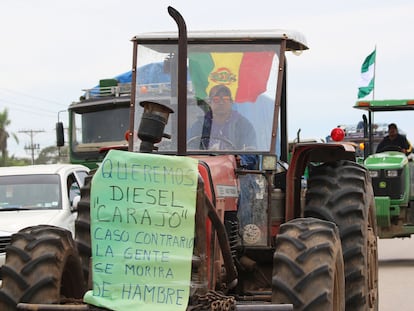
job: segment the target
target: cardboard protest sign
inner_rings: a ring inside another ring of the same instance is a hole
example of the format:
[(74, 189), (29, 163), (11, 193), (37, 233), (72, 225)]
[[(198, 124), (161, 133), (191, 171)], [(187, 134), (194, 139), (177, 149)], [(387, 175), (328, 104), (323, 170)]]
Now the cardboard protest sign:
[(184, 157), (159, 155), (111, 150), (93, 177), (91, 195), (91, 233), (93, 290), (87, 292), (83, 298), (86, 303), (118, 311), (140, 310), (163, 311), (185, 310), (188, 302), (191, 274), (191, 262), (194, 243), (194, 232), (197, 179), (197, 160)]

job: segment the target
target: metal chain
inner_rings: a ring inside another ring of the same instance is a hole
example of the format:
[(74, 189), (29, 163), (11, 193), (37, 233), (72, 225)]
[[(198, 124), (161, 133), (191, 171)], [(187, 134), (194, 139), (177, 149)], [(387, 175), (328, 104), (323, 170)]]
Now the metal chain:
[(188, 307), (187, 311), (232, 311), (236, 310), (235, 305), (235, 301), (234, 297), (230, 296), (226, 296), (218, 292), (214, 291), (210, 291), (203, 295), (198, 295), (194, 298), (193, 305)]

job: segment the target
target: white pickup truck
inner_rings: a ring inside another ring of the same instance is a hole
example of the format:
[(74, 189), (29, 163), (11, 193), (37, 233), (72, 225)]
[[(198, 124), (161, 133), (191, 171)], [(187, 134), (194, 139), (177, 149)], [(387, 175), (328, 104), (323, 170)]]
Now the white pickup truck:
[(39, 165), (12, 167), (0, 167), (0, 267), (5, 263), (5, 249), (10, 242), (12, 234), (26, 227), (44, 224), (57, 226), (70, 230), (74, 236), (74, 225), (77, 214), (77, 210), (76, 206), (80, 196), (80, 188), (82, 187), (84, 179), (87, 175), (90, 169), (82, 165), (64, 164), (53, 164), (49, 165)]

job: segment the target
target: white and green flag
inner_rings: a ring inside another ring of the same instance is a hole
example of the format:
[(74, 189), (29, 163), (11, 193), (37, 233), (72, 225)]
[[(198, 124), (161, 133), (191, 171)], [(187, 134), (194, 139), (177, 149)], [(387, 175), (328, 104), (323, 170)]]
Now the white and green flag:
[(359, 82), (359, 86), (358, 99), (366, 96), (371, 93), (371, 92), (374, 88), (375, 76), (375, 68), (376, 50), (374, 50), (371, 54), (367, 56), (362, 65), (361, 70), (361, 77)]

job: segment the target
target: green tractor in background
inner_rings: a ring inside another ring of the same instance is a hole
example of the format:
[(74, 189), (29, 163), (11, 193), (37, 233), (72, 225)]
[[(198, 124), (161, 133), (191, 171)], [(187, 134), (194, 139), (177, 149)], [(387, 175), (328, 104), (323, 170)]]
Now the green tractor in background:
[(378, 142), (372, 121), (374, 112), (414, 110), (414, 100), (366, 100), (357, 102), (354, 107), (368, 112), (368, 121), (364, 114), (364, 138), (363, 143), (364, 147), (364, 166), (368, 168), (371, 176), (375, 198), (378, 232), (379, 238), (397, 238), (410, 237), (414, 232), (414, 164), (411, 153), (409, 156), (390, 146), (386, 151), (379, 153), (375, 153), (376, 145)]

